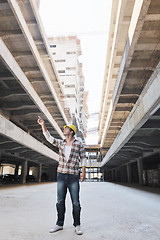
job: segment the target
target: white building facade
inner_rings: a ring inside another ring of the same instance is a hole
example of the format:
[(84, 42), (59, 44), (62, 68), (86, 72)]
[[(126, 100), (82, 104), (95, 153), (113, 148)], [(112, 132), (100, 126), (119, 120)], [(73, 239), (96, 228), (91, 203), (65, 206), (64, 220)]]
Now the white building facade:
[(72, 121), (76, 126), (78, 130), (78, 135), (83, 138), (82, 135), (86, 132), (87, 126), (87, 120), (86, 122), (87, 117), (83, 107), (84, 91), (84, 78), (82, 70), (82, 63), (79, 62), (79, 56), (81, 55), (81, 51), (80, 40), (75, 36), (69, 36), (65, 37), (50, 37), (48, 38), (52, 54), (59, 77), (59, 78), (64, 90), (64, 96), (66, 104), (66, 108), (69, 107), (72, 115)]

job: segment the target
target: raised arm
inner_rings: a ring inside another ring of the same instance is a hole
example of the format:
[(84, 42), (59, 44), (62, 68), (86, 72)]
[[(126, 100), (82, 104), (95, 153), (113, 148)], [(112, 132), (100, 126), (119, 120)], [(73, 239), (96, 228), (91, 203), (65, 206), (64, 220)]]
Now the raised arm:
[(48, 142), (49, 142), (55, 146), (59, 148), (62, 142), (62, 140), (58, 139), (55, 138), (51, 136), (45, 125), (44, 121), (39, 115), (38, 118), (37, 122), (41, 125), (43, 133), (43, 134)]
[(47, 131), (47, 129), (45, 125), (44, 121), (39, 115), (38, 118), (37, 122), (41, 125), (43, 133)]

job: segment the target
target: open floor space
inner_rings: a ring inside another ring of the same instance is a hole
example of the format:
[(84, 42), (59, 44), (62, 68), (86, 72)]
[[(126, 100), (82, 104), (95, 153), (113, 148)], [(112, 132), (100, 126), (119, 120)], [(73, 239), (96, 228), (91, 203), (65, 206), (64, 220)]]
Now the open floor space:
[(54, 226), (56, 219), (56, 183), (29, 184), (23, 185), (3, 186), (0, 190), (0, 213), (1, 217), (0, 221), (1, 231), (0, 235), (1, 239), (6, 240), (12, 239), (13, 240), (49, 240), (53, 239), (62, 240), (66, 239), (69, 240), (76, 239), (89, 240), (93, 239), (104, 240), (136, 240), (159, 240), (160, 232), (159, 224), (160, 220), (160, 189), (158, 188), (127, 186), (104, 182), (85, 182), (80, 184), (80, 195), (82, 210), (82, 227), (84, 232), (82, 236), (77, 236), (72, 225), (72, 208), (69, 193), (67, 194), (66, 205), (67, 210), (66, 215), (64, 230), (53, 234), (49, 234), (49, 229)]

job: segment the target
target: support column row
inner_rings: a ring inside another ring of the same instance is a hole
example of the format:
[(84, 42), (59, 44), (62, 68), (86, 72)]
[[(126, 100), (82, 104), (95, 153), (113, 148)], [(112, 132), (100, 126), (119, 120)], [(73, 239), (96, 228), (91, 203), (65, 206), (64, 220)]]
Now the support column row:
[(126, 165), (122, 166), (118, 168), (112, 169), (110, 171), (104, 172), (104, 177), (105, 181), (118, 182), (119, 182), (138, 183), (142, 185), (143, 185), (143, 159), (139, 158), (137, 161), (129, 163)]

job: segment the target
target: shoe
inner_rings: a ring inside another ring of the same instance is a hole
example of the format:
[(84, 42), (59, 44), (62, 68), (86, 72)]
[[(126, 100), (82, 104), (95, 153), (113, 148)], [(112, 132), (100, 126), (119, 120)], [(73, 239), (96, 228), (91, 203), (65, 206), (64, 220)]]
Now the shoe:
[(81, 229), (81, 227), (82, 226), (78, 225), (75, 227), (75, 231), (77, 235), (82, 235), (83, 233)]
[(48, 232), (52, 233), (56, 232), (60, 230), (63, 230), (63, 226), (59, 226), (57, 224), (54, 228), (50, 229), (50, 231)]

